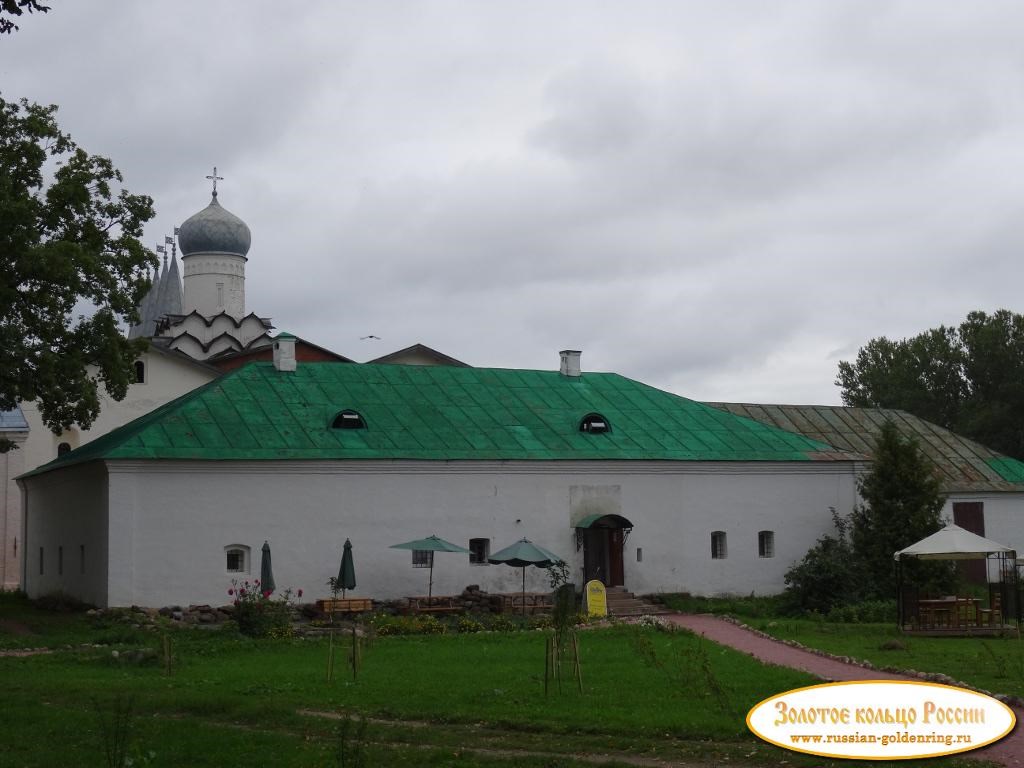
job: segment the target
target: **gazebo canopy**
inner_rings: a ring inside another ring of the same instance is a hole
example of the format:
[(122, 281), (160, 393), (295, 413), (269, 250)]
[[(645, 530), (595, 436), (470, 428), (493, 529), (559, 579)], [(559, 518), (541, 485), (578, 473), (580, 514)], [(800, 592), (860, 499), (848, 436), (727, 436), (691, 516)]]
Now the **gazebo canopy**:
[(985, 559), (991, 554), (1015, 554), (1015, 550), (992, 540), (982, 537), (951, 523), (939, 531), (905, 548), (894, 553), (894, 559), (898, 560), (902, 557), (913, 557), (921, 559), (954, 560)]

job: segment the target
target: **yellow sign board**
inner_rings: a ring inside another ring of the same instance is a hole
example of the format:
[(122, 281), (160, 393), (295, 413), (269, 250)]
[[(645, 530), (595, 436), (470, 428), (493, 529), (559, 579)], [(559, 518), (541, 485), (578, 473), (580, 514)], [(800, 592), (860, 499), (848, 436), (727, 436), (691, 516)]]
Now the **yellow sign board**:
[(607, 600), (605, 587), (601, 581), (597, 580), (592, 580), (587, 583), (585, 589), (588, 616), (603, 616), (607, 615)]

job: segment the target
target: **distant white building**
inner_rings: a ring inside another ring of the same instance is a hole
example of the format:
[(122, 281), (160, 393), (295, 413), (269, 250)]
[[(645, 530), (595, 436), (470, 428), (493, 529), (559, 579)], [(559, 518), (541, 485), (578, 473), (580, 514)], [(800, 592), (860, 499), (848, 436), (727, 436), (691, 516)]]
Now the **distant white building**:
[[(891, 422), (903, 437), (914, 439), (934, 472), (946, 497), (943, 513), (944, 518), (977, 535), (995, 540), (1024, 553), (1024, 463), (999, 453), (951, 431), (901, 410), (831, 406), (726, 403), (708, 403), (732, 413), (827, 443), (840, 450), (858, 453), (870, 459), (883, 424)], [(985, 571), (977, 567), (974, 572), (982, 579)]]
[[(117, 402), (101, 391), (101, 412), (88, 430), (74, 426), (57, 434), (44, 425), (35, 403), (27, 402), (0, 423), (0, 429), (20, 447), (0, 457), (0, 589), (18, 588), (22, 568), (21, 559), (22, 497), (14, 478), (22, 472), (32, 470), (152, 411), (234, 369), (254, 361), (269, 361), (272, 357), (271, 319), (246, 311), (245, 272), (252, 236), (246, 223), (220, 205), (215, 187), (209, 205), (190, 217), (156, 250), (163, 254), (163, 262), (139, 308), (140, 322), (129, 329), (129, 338), (149, 338), (151, 347), (135, 361), (135, 379), (123, 400)], [(390, 363), (415, 365), (466, 365), (431, 348), (418, 344), (385, 356)], [(302, 339), (294, 338), (297, 362), (353, 362), (348, 358)], [(177, 261), (179, 246), (182, 258), (181, 270)]]

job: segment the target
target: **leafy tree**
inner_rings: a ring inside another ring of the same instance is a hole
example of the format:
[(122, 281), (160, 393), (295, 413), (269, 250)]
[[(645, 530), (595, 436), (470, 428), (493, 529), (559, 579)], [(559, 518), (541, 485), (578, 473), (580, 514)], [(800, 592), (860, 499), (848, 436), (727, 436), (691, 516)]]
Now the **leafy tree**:
[[(871, 470), (859, 480), (858, 487), (861, 503), (854, 510), (849, 519), (853, 555), (865, 576), (861, 589), (866, 599), (892, 599), (897, 592), (893, 553), (935, 532), (942, 527), (941, 511), (945, 501), (937, 479), (915, 440), (903, 438), (892, 423), (887, 422), (882, 428), (874, 449)], [(922, 564), (911, 576), (919, 585), (927, 587), (947, 583), (952, 573), (946, 564)]]
[[(125, 339), (118, 325), (134, 317), (134, 310), (148, 286), (147, 269), (156, 264), (155, 257), (139, 241), (144, 223), (153, 217), (152, 199), (113, 188), (123, 179), (109, 159), (85, 153), (55, 123), (56, 107), (0, 100), (0, 409), (12, 408), (18, 401), (37, 400), (45, 424), (57, 431), (76, 423), (87, 428), (99, 413), (99, 383), (115, 399), (123, 399), (132, 380), (133, 360), (146, 343)], [(72, 318), (77, 304), (90, 303), (95, 309), (91, 316)]]
[[(831, 510), (837, 534), (823, 536), (785, 576), (784, 608), (828, 614), (834, 608), (867, 600), (893, 600), (897, 594), (893, 553), (931, 534), (943, 526), (940, 515), (944, 502), (938, 481), (916, 442), (902, 438), (894, 424), (885, 423), (875, 444), (871, 469), (857, 482), (861, 502), (850, 515), (844, 517)], [(905, 564), (905, 577), (912, 583), (926, 590), (949, 592), (955, 575), (947, 563), (911, 561)]]
[(855, 362), (841, 361), (836, 382), (842, 389), (843, 403), (852, 406), (902, 409), (973, 439), (997, 451), (1024, 460), (1024, 317), (1004, 309), (990, 315), (980, 311), (972, 312), (956, 329), (942, 326), (924, 332), (912, 338), (894, 342), (884, 337), (873, 339), (860, 349)]
[(863, 582), (849, 536), (850, 522), (848, 517), (839, 516), (833, 508), (832, 515), (837, 535), (826, 535), (818, 539), (801, 561), (788, 570), (784, 577), (786, 588), (782, 601), (783, 608), (797, 613), (811, 611), (826, 614), (834, 607), (859, 602), (862, 596), (860, 589)]
[(0, 0), (0, 34), (10, 34), (12, 31), (20, 29), (8, 16), (21, 16), (26, 9), (29, 12), (37, 11), (44, 13), (49, 11), (51, 7), (42, 5), (36, 0)]

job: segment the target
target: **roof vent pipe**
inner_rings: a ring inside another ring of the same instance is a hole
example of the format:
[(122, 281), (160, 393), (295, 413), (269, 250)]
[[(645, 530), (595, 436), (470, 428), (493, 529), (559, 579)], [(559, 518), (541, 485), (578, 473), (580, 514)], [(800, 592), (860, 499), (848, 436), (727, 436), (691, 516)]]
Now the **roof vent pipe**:
[(287, 334), (281, 334), (274, 338), (273, 349), (273, 363), (276, 370), (284, 372), (295, 372), (297, 365), (295, 351), (295, 337)]
[(581, 365), (580, 361), (582, 352), (578, 350), (564, 350), (560, 352), (560, 373), (565, 376), (577, 378), (581, 376)]

